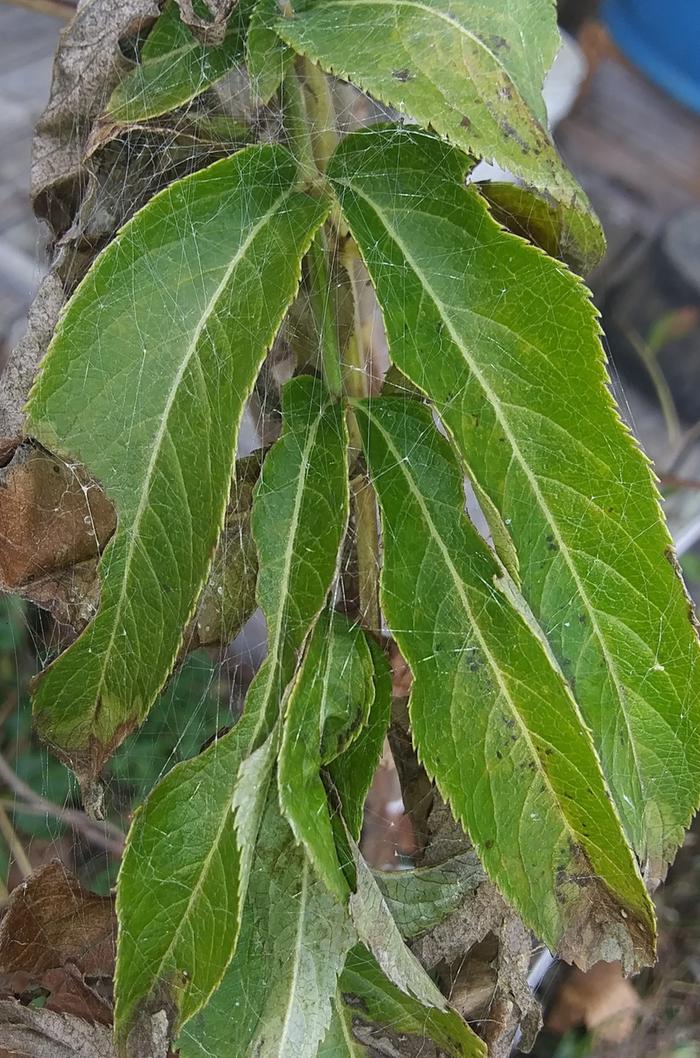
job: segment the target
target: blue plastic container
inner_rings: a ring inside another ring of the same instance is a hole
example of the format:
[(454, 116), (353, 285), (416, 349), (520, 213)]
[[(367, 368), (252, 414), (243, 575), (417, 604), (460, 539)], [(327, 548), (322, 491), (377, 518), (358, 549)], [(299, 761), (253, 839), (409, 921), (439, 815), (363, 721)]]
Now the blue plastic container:
[(613, 39), (623, 53), (651, 80), (664, 89), (680, 102), (700, 113), (700, 0), (606, 0), (603, 9), (604, 20)]

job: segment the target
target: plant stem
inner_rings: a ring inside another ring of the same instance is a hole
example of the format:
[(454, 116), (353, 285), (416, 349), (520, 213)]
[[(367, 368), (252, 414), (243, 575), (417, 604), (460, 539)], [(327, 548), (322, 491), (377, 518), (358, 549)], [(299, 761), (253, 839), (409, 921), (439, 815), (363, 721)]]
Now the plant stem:
[(32, 865), (16, 832), (4, 807), (0, 807), (0, 831), (7, 845), (9, 850), (22, 874), (23, 878), (27, 877), (32, 874)]
[(315, 163), (320, 173), (324, 174), (329, 160), (338, 142), (338, 135), (336, 129), (336, 117), (328, 78), (315, 64), (306, 59), (301, 59), (301, 72), (305, 90), (306, 109), (308, 117), (312, 150)]
[(309, 120), (301, 82), (296, 70), (292, 67), (286, 75), (283, 86), (283, 99), (284, 121), (289, 147), (297, 162), (302, 176), (307, 181), (313, 184), (317, 182), (319, 173), (314, 157)]
[[(337, 142), (332, 104), (325, 76), (309, 60), (299, 59), (296, 67), (289, 70), (284, 83), (284, 102), (285, 124), (290, 145), (305, 180), (318, 187), (329, 157)], [(336, 398), (342, 396), (342, 378), (340, 364), (340, 353), (331, 287), (331, 253), (326, 232), (323, 227), (312, 244), (307, 257), (311, 307), (319, 343), (324, 376), (329, 392)]]
[(368, 480), (364, 476), (352, 479), (351, 486), (354, 503), (360, 606), (362, 623), (365, 628), (379, 636), (381, 632), (381, 622), (378, 597), (379, 551), (379, 539), (377, 519), (377, 508), (374, 490)]
[[(370, 389), (367, 371), (367, 359), (356, 271), (360, 256), (353, 242), (348, 241), (343, 263), (349, 279), (354, 302), (354, 332), (347, 342), (341, 362), (338, 328), (331, 288), (332, 256), (326, 231), (322, 229), (307, 255), (312, 311), (319, 340), (324, 377), (330, 393), (337, 398), (344, 393), (353, 398), (368, 397)], [(299, 164), (303, 178), (316, 187), (322, 179), (329, 159), (338, 142), (333, 104), (328, 79), (319, 68), (306, 59), (300, 58), (284, 79), (285, 124), (291, 148)], [(350, 482), (354, 503), (361, 617), (364, 627), (378, 635), (382, 631), (378, 595), (379, 542), (376, 497), (368, 481), (363, 478)], [(347, 415), (351, 445), (359, 450), (360, 438), (354, 413), (349, 409)]]
[[(381, 635), (381, 619), (379, 603), (379, 539), (376, 496), (373, 487), (365, 477), (353, 480), (352, 487), (354, 502), (360, 605), (364, 626), (377, 635)], [(370, 395), (370, 379), (368, 374), (369, 352), (366, 343), (366, 327), (362, 315), (361, 293), (357, 270), (360, 265), (359, 252), (353, 240), (347, 239), (343, 253), (342, 262), (348, 276), (353, 297), (354, 311), (354, 332), (347, 343), (343, 362), (345, 390), (351, 398), (360, 399)], [(348, 409), (348, 422), (351, 444), (360, 450), (361, 440), (354, 411)]]
[(654, 386), (666, 426), (669, 444), (672, 450), (677, 447), (682, 433), (678, 414), (670, 388), (658, 362), (656, 352), (636, 331), (629, 329), (626, 335), (643, 364)]
[(343, 385), (337, 327), (331, 285), (331, 272), (329, 266), (330, 250), (325, 229), (321, 228), (310, 248), (307, 258), (310, 286), (310, 302), (316, 330), (319, 338), (322, 367), (327, 387), (334, 399), (340, 397), (343, 392)]

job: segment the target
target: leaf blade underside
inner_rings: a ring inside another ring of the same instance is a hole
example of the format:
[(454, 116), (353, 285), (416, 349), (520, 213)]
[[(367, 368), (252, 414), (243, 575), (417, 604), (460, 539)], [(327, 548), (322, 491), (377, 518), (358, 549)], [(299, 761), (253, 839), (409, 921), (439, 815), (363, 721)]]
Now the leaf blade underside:
[(181, 1058), (202, 1058), (216, 1053), (217, 1058), (238, 1058), (249, 1054), (261, 1058), (313, 1058), (331, 1018), (331, 1003), (346, 954), (356, 939), (346, 911), (316, 875), (302, 845), (297, 845), (288, 825), (278, 812), (277, 792), (273, 789), (262, 825), (251, 877), (242, 941), (219, 989), (204, 1009), (183, 1032), (179, 1042)]
[(227, 501), (241, 414), (261, 364), (299, 283), (301, 259), (327, 207), (294, 188), (298, 172), (291, 156), (279, 147), (254, 147), (223, 160), (165, 189), (131, 220), (97, 260), (63, 314), (26, 408), (30, 432), (53, 451), (84, 463), (105, 488), (118, 513), (118, 528), (100, 560), (101, 608), (81, 636), (40, 677), (34, 700), (36, 723), (41, 734), (90, 779), (112, 750), (146, 714), (169, 674), (208, 570)]
[[(283, 395), (284, 429), (264, 462), (254, 502), (253, 531), (263, 572), (258, 578), (257, 597), (267, 620), (270, 652), (247, 695), (243, 717), (200, 756), (175, 767), (153, 792), (133, 822), (119, 880), (118, 907), (120, 926), (116, 979), (118, 1039), (126, 1041), (152, 996), (161, 994), (172, 982), (177, 969), (187, 968), (189, 977), (175, 993), (179, 1024), (191, 1017), (218, 984), (235, 947), (257, 831), (267, 795), (284, 690), (294, 671), (299, 650), (323, 605), (336, 571), (338, 555), (348, 516), (347, 437), (340, 405), (330, 403), (319, 382), (299, 377), (286, 385)], [(193, 843), (199, 851), (192, 861), (187, 879), (183, 862), (173, 878), (173, 835), (202, 830)], [(221, 922), (213, 946), (205, 935), (206, 917), (199, 918), (199, 904), (221, 905), (226, 901), (232, 910)], [(223, 877), (229, 889), (220, 896), (215, 872), (219, 859), (227, 864)], [(233, 799), (246, 808), (240, 819), (232, 812)]]
[(506, 4), (471, 0), (345, 0), (304, 0), (294, 5), (294, 12), (278, 16), (276, 31), (291, 47), (427, 128), (431, 128), (477, 158), (493, 159), (547, 199), (560, 200), (572, 243), (582, 238), (579, 248), (585, 271), (590, 270), (604, 254), (605, 245), (601, 229), (582, 192), (559, 158), (549, 136), (542, 94), (543, 81), (561, 43), (552, 5), (520, 0)]
[(542, 641), (500, 588), (504, 571), (464, 514), (464, 492), (457, 462), (423, 404), (387, 397), (354, 405), (382, 514), (384, 549), (381, 595), (385, 617), (414, 675), (409, 707), (413, 737), (420, 759), (474, 842), (486, 870), (536, 934), (566, 958), (586, 966), (600, 959), (619, 959), (630, 969), (653, 959), (655, 927), (652, 907), (606, 790), (590, 736), (561, 675), (553, 667)]
[(370, 131), (347, 138), (331, 165), (347, 220), (360, 247), (382, 305), (391, 355), (400, 370), (433, 400), (473, 478), (499, 512), (517, 550), (523, 595), (541, 626), (591, 728), (605, 774), (630, 841), (652, 886), (662, 877), (697, 806), (700, 787), (700, 669), (696, 631), (648, 465), (619, 416), (610, 395), (596, 316), (584, 286), (562, 266), (494, 223), (477, 193), (462, 186), (465, 160), (436, 141), (407, 132)]
[(404, 942), (401, 934), (377, 881), (355, 842), (347, 841), (355, 870), (355, 886), (349, 901), (349, 909), (359, 939), (373, 955), (387, 979), (404, 994), (414, 999), (427, 1009), (447, 1010), (448, 1001), (409, 947)]

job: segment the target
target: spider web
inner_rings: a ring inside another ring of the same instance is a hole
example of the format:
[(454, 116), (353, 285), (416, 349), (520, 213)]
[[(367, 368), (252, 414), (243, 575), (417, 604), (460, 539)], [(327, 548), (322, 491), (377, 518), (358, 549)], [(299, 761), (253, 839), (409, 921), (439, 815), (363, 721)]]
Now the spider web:
[[(97, 823), (74, 830), (61, 823), (61, 811), (81, 809), (77, 789), (68, 770), (35, 742), (30, 731), (29, 681), (68, 643), (75, 630), (28, 604), (4, 597), (2, 660), (5, 666), (0, 672), (1, 750), (9, 772), (0, 776), (10, 793), (1, 800), (15, 834), (33, 866), (55, 854), (70, 861), (93, 888), (107, 890), (115, 884), (118, 859), (113, 850), (132, 813), (153, 786), (177, 762), (197, 754), (219, 731), (235, 722), (243, 707), (245, 692), (265, 656), (266, 636), (262, 614), (257, 610), (231, 642), (195, 651), (182, 661), (141, 729), (129, 737), (107, 766), (105, 775), (108, 825), (102, 827), (103, 845), (94, 840)], [(277, 104), (255, 108), (241, 74), (235, 71), (177, 112), (113, 139), (87, 163), (81, 176), (82, 199), (76, 220), (51, 247), (69, 294), (98, 250), (156, 191), (222, 157), (238, 146), (232, 139), (206, 144), (191, 133), (204, 118), (225, 118), (250, 125), (254, 142), (276, 141), (281, 135), (281, 114)], [(319, 372), (318, 344), (305, 325), (306, 291), (302, 291), (284, 324), (246, 410), (239, 443), (239, 457), (270, 446), (281, 432), (280, 387), (299, 370)], [(400, 789), (387, 747), (378, 782), (367, 804), (365, 850), (375, 841), (373, 855), (376, 866), (396, 867), (408, 864), (416, 843), (403, 822)], [(359, 316), (364, 371), (371, 395), (379, 393), (390, 366), (380, 311), (363, 267), (358, 264)], [(340, 133), (396, 116), (339, 81), (332, 89)], [(354, 558), (354, 524), (351, 520), (334, 597), (335, 606), (360, 617)], [(68, 490), (83, 497), (82, 520), (97, 552), (105, 546), (96, 525), (91, 491), (99, 486), (85, 481), (78, 467), (62, 460)], [(22, 871), (21, 855), (11, 850), (0, 863), (0, 876), (13, 883)], [(473, 492), (467, 489), (466, 507), (478, 529), (489, 540), (487, 527)], [(392, 375), (391, 390), (411, 397), (414, 390)], [(224, 537), (220, 547), (224, 567), (229, 545)], [(126, 51), (138, 52), (138, 39), (125, 43)], [(25, 784), (42, 797), (28, 797)], [(19, 780), (12, 785), (6, 781), (10, 772)], [(396, 677), (401, 682), (400, 662)]]

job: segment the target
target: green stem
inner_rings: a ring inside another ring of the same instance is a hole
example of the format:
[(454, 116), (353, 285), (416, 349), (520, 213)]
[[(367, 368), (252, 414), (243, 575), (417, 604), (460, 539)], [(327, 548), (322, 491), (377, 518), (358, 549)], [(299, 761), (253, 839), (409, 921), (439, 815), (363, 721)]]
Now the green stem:
[(30, 861), (5, 809), (0, 806), (0, 831), (7, 845), (8, 849), (15, 861), (21, 873), (23, 878), (25, 878), (32, 874), (33, 869)]
[(332, 396), (337, 398), (343, 395), (343, 385), (337, 327), (331, 285), (331, 274), (329, 266), (330, 252), (328, 245), (326, 230), (322, 228), (314, 240), (307, 257), (310, 285), (310, 302), (316, 330), (319, 337), (322, 367), (327, 387)]
[[(370, 482), (365, 477), (353, 480), (352, 487), (354, 503), (360, 604), (364, 626), (379, 636), (381, 632), (381, 619), (379, 601), (379, 538), (376, 495)], [(349, 238), (346, 242), (342, 260), (352, 290), (354, 309), (354, 331), (346, 345), (343, 363), (345, 389), (349, 396), (357, 400), (370, 395), (370, 381), (368, 373), (369, 350), (366, 344), (366, 330), (361, 308), (361, 288), (359, 272), (361, 261), (356, 245)], [(361, 448), (361, 441), (354, 411), (348, 409), (348, 428), (352, 445)]]
[(296, 70), (292, 67), (286, 75), (283, 86), (283, 103), (285, 128), (290, 148), (298, 164), (303, 178), (313, 184), (318, 180), (319, 171), (315, 162), (311, 136), (310, 124), (302, 86)]
[[(337, 142), (331, 98), (324, 74), (308, 60), (298, 59), (296, 68), (290, 69), (284, 81), (284, 100), (285, 124), (290, 146), (298, 162), (303, 178), (314, 186), (318, 184), (328, 159)], [(326, 383), (331, 396), (340, 397), (343, 391), (338, 338), (331, 287), (331, 253), (325, 229), (321, 229), (307, 255), (311, 308), (320, 347), (320, 356)]]
[(373, 487), (364, 476), (351, 481), (354, 505), (359, 596), (362, 625), (377, 636), (381, 635), (381, 622), (378, 593), (379, 577), (379, 541), (376, 498)]
[[(336, 314), (331, 288), (332, 258), (326, 231), (321, 229), (307, 256), (312, 314), (319, 339), (321, 358), (326, 385), (333, 396), (339, 397), (344, 393), (353, 398), (369, 396), (368, 362), (359, 299), (360, 292), (357, 274), (359, 254), (351, 241), (343, 263), (349, 279), (354, 302), (354, 332), (347, 341), (341, 366), (341, 357)], [(285, 125), (291, 149), (296, 157), (304, 181), (316, 187), (322, 182), (328, 161), (338, 142), (333, 104), (328, 79), (318, 67), (302, 57), (287, 75), (284, 84)], [(372, 487), (365, 478), (352, 481), (355, 518), (360, 603), (363, 625), (377, 634), (382, 630), (378, 594), (378, 569), (379, 541), (376, 498)], [(354, 413), (349, 409), (347, 414), (351, 445), (359, 449), (360, 439)]]
[(657, 359), (656, 351), (644, 341), (636, 331), (628, 330), (627, 336), (642, 362), (654, 386), (665, 423), (667, 431), (669, 445), (673, 450), (678, 445), (682, 432), (677, 409), (669, 386)]
[(320, 173), (325, 173), (330, 158), (338, 143), (338, 135), (336, 129), (336, 116), (328, 78), (318, 66), (306, 59), (302, 59), (302, 76), (306, 91), (305, 96), (309, 120), (312, 150), (315, 163)]

